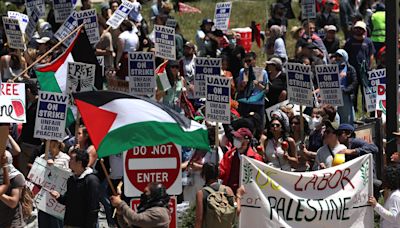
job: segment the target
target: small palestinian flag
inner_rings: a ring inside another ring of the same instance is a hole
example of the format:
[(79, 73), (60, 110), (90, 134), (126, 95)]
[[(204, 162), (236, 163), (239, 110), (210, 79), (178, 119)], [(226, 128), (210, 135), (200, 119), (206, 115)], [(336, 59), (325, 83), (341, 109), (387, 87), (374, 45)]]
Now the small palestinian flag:
[(190, 120), (174, 111), (153, 101), (121, 93), (106, 91), (92, 91), (72, 94), (76, 103), (93, 144), (97, 150), (98, 156), (103, 157), (122, 152), (131, 149), (136, 146), (153, 146), (171, 142), (183, 146), (208, 150), (209, 148), (208, 133), (205, 126)]
[(166, 91), (171, 88), (171, 85), (168, 79), (167, 74), (167, 70), (168, 60), (165, 61), (157, 67), (155, 71), (156, 75), (157, 89), (161, 91)]

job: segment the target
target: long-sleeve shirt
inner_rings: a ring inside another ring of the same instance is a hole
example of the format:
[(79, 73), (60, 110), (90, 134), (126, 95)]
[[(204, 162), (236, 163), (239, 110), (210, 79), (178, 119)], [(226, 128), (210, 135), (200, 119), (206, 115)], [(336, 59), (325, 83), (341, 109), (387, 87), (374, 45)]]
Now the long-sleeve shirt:
[(395, 191), (391, 193), (391, 194), (386, 201), (383, 208), (379, 203), (378, 203), (375, 208), (374, 207), (375, 212), (379, 214), (381, 218), (380, 223), (380, 227), (383, 228), (398, 228), (400, 225), (400, 190), (395, 190)]
[(125, 227), (129, 227), (136, 226), (141, 227), (164, 228), (168, 228), (170, 221), (170, 214), (167, 208), (161, 207), (152, 207), (146, 210), (141, 213), (137, 213), (132, 210), (125, 202), (121, 202), (118, 208), (117, 219), (120, 226)]

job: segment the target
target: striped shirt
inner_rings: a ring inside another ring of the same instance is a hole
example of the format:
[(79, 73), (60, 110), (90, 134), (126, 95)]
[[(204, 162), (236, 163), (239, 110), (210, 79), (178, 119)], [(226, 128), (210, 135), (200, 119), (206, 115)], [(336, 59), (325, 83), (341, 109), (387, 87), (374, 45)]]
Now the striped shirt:
[[(70, 159), (69, 155), (66, 154), (60, 151), (55, 157), (54, 159), (50, 152), (48, 155), (48, 159), (53, 159), (54, 161), (54, 165), (59, 168), (69, 171), (70, 171), (69, 167), (69, 163)], [(40, 157), (44, 159), (45, 158), (45, 154), (42, 154)]]

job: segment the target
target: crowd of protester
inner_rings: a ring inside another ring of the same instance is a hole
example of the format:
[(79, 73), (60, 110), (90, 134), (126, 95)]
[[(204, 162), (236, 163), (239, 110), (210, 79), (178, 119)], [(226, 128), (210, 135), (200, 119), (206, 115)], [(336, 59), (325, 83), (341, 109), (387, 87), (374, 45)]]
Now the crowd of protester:
[[(295, 17), (290, 0), (279, 0), (270, 6), (271, 12), (265, 27), (262, 51), (266, 54), (258, 57), (254, 51), (245, 52), (240, 35), (231, 31), (214, 30), (214, 22), (210, 19), (203, 19), (194, 37), (184, 37), (179, 24), (175, 25), (176, 61), (169, 60), (166, 69), (171, 88), (165, 91), (158, 90), (156, 96), (157, 101), (207, 126), (213, 153), (192, 148), (182, 148), (183, 192), (178, 198), (178, 203), (187, 202), (196, 207), (195, 228), (207, 223), (207, 197), (210, 193), (202, 188), (206, 185), (218, 192), (221, 186), (226, 186), (227, 194), (235, 198), (237, 209), (236, 214), (240, 214), (240, 200), (245, 192), (239, 181), (240, 157), (244, 155), (285, 171), (300, 172), (319, 170), (332, 167), (336, 154), (343, 154), (347, 161), (365, 154), (378, 155), (378, 146), (355, 137), (355, 114), (365, 112), (365, 105), (357, 104), (360, 93), (364, 100), (363, 89), (366, 85), (366, 71), (385, 67), (385, 4), (380, 1), (360, 1), (349, 0), (337, 1), (329, 0), (317, 2), (318, 13), (316, 19), (302, 20)], [(168, 227), (170, 218), (167, 208), (169, 198), (163, 185), (150, 183), (141, 197), (141, 201), (136, 214), (128, 207), (128, 198), (123, 195), (123, 159), (121, 154), (103, 158), (112, 182), (120, 196), (111, 196), (111, 192), (85, 125), (75, 129), (73, 124), (69, 132), (77, 132), (76, 138), (71, 135), (63, 141), (51, 141), (47, 164), (71, 171), (74, 175), (68, 180), (66, 195), (51, 190), (51, 195), (66, 206), (64, 221), (42, 211), (38, 213), (39, 227), (97, 227), (100, 207), (105, 210), (108, 226)], [(45, 146), (43, 141), (33, 137), (38, 95), (38, 86), (34, 70), (30, 69), (24, 75), (19, 74), (58, 42), (52, 36), (61, 25), (54, 22), (54, 13), (51, 8), (46, 20), (40, 20), (38, 30), (24, 52), (14, 51), (5, 45), (1, 47), (0, 75), (3, 82), (14, 79), (25, 84), (27, 122), (21, 125), (12, 124), (5, 154), (0, 160), (1, 171), (0, 200), (0, 227), (22, 227), (32, 210), (25, 180), (36, 157), (44, 158)], [(149, 17), (143, 17), (141, 1), (133, 0), (134, 8), (118, 29), (107, 29), (106, 21), (118, 8), (120, 0), (111, 0), (101, 5), (98, 15), (100, 38), (94, 49), (97, 56), (104, 56), (105, 70), (105, 87), (109, 78), (124, 80), (128, 74), (128, 53), (138, 51), (154, 51), (155, 34), (152, 25), (165, 25), (168, 20), (173, 18), (174, 3), (160, 0), (151, 5)], [(265, 110), (288, 99), (285, 65), (288, 61), (309, 65), (314, 69), (316, 65), (335, 64), (339, 65), (340, 85), (343, 95), (344, 106), (319, 105), (318, 82), (313, 78), (315, 107), (305, 109), (302, 116), (298, 107), (291, 104), (282, 105), (268, 114)], [(194, 98), (195, 57), (214, 57), (222, 59), (221, 77), (231, 78), (231, 124), (217, 125), (204, 120), (204, 100)], [(400, 172), (398, 166), (388, 166), (387, 175), (391, 185), (385, 186), (393, 192), (385, 206), (381, 207), (371, 195), (370, 202), (385, 221), (382, 227), (399, 224), (400, 210), (398, 193)], [(42, 60), (40, 64), (52, 62), (63, 50), (59, 48)], [(295, 40), (294, 53), (288, 53), (288, 35)], [(82, 0), (80, 11), (93, 8), (90, 0)], [(400, 162), (399, 153), (394, 153), (391, 160), (395, 163)], [(219, 133), (219, 144), (215, 145), (215, 127)], [(263, 61), (262, 71), (256, 71), (257, 63)], [(165, 60), (157, 57), (156, 66), (162, 64)], [(342, 32), (347, 41), (340, 40), (338, 32)], [(117, 219), (113, 219), (113, 208), (117, 208)], [(297, 25), (290, 28), (288, 20), (293, 20)], [(5, 43), (4, 29), (0, 28)]]

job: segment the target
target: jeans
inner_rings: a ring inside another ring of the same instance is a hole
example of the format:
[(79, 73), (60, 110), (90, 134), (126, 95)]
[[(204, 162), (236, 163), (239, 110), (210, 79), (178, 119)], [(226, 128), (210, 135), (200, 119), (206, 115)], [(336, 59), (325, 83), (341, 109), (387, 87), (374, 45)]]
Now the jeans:
[(107, 179), (105, 179), (101, 182), (100, 189), (100, 203), (103, 205), (105, 212), (108, 225), (115, 225), (115, 222), (112, 217), (113, 213), (110, 201), (109, 202), (108, 185)]
[(63, 228), (63, 220), (61, 220), (47, 213), (40, 210), (38, 212), (38, 222), (39, 228)]

